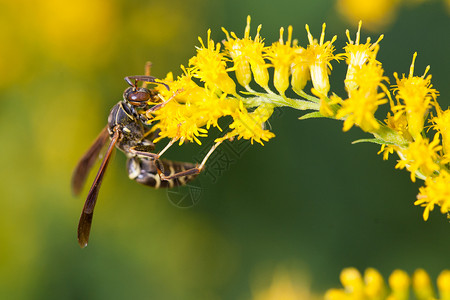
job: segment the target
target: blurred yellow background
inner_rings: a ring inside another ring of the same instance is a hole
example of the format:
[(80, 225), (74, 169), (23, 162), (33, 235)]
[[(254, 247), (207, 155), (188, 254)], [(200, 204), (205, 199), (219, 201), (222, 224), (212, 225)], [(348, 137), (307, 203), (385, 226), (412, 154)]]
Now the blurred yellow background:
[[(353, 7), (352, 1), (205, 1), (127, 1), (123, 0), (37, 1), (8, 1), (0, 0), (0, 125), (1, 146), (0, 217), (0, 299), (251, 299), (270, 285), (272, 273), (276, 274), (282, 265), (304, 275), (300, 289), (311, 289), (315, 295), (337, 284), (341, 268), (353, 266), (363, 269), (371, 265), (387, 275), (395, 268), (410, 270), (423, 266), (435, 277), (441, 269), (450, 268), (450, 224), (436, 211), (426, 223), (421, 219), (422, 209), (412, 206), (419, 185), (410, 183), (408, 174), (394, 169), (395, 161), (384, 162), (376, 153), (379, 149), (373, 145), (350, 145), (351, 141), (364, 136), (358, 129), (342, 134), (340, 123), (323, 120), (298, 121), (299, 112), (284, 110), (270, 123), (277, 138), (263, 147), (242, 145), (224, 170), (200, 176), (191, 189), (171, 192), (179, 195), (197, 190), (199, 203), (189, 208), (176, 207), (170, 192), (141, 186), (127, 178), (124, 155), (118, 152), (112, 161), (100, 192), (89, 246), (81, 251), (76, 242), (76, 227), (87, 190), (78, 199), (70, 193), (70, 180), (72, 169), (105, 124), (110, 108), (119, 101), (126, 86), (124, 76), (142, 74), (146, 60), (153, 61), (152, 75), (163, 78), (170, 70), (179, 75), (181, 66), (194, 54), (198, 35), (205, 37), (207, 29), (211, 27), (215, 41), (224, 39), (220, 26), (242, 35), (247, 14), (252, 16), (253, 31), (262, 22), (262, 34), (268, 43), (276, 41), (280, 26), (293, 25), (295, 37), (305, 46), (304, 24), (309, 23), (313, 34), (318, 35), (322, 22), (327, 22), (327, 38), (338, 34), (337, 48), (345, 45), (345, 28), (356, 29), (359, 12), (368, 10)], [(449, 18), (443, 1), (423, 1), (411, 4), (400, 1), (390, 8), (385, 6), (375, 21), (368, 20), (367, 32), (363, 23), (363, 41), (368, 34), (374, 39), (385, 33), (379, 56), (389, 77), (394, 71), (407, 74), (414, 50), (419, 52), (415, 70), (420, 75), (429, 63), (435, 88), (441, 92), (441, 107), (449, 106)], [(188, 145), (170, 149), (168, 157), (177, 160), (194, 161), (203, 147)], [(343, 81), (335, 78), (333, 91), (343, 91)], [(343, 74), (345, 67), (342, 63), (334, 68)]]

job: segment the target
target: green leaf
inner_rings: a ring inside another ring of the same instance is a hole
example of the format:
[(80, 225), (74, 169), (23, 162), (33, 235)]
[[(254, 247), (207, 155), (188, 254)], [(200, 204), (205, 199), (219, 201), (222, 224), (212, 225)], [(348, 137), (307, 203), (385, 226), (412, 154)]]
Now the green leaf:
[(352, 144), (362, 143), (364, 142), (373, 143), (381, 145), (385, 144), (388, 145), (394, 145), (393, 143), (387, 142), (383, 140), (375, 138), (371, 139), (360, 139), (352, 142)]
[(298, 118), (298, 119), (303, 120), (314, 118), (328, 118), (324, 116), (319, 112), (317, 111), (315, 112), (308, 113)]

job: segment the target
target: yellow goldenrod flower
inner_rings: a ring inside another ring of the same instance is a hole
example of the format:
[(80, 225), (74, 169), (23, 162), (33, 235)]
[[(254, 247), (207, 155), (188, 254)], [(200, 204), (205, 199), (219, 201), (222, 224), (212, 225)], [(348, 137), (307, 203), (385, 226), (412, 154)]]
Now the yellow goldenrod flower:
[(444, 111), (438, 106), (436, 108), (437, 113), (436, 117), (432, 118), (431, 122), (434, 123), (434, 129), (435, 129), (441, 134), (442, 138), (442, 143), (444, 154), (446, 154), (446, 156), (450, 156), (450, 109), (448, 109)]
[(366, 44), (360, 44), (360, 33), (362, 22), (361, 20), (359, 23), (355, 41), (350, 38), (350, 34), (349, 30), (346, 30), (346, 34), (349, 42), (347, 44), (344, 48), (345, 52), (346, 62), (348, 64), (348, 68), (347, 73), (345, 81), (344, 79), (345, 86), (349, 94), (359, 86), (355, 81), (355, 72), (359, 69), (364, 65), (370, 60), (375, 60), (376, 55), (378, 50), (379, 44), (383, 37), (383, 35), (380, 36), (376, 42), (372, 44), (370, 43), (371, 39), (367, 38)]
[(247, 26), (246, 26), (243, 39), (239, 39), (234, 32), (229, 33), (225, 28), (222, 28), (227, 37), (227, 41), (222, 41), (229, 55), (232, 59), (234, 64), (233, 70), (235, 71), (237, 81), (245, 88), (249, 88), (249, 85), (252, 79), (252, 77), (247, 49), (250, 48), (253, 42), (250, 38), (250, 23), (251, 19), (249, 15), (247, 18)]
[[(168, 99), (173, 96), (174, 93), (176, 93), (176, 101), (179, 103), (191, 103), (203, 100), (204, 96), (207, 92), (203, 87), (199, 86), (196, 82), (192, 80), (192, 74), (190, 69), (186, 69), (182, 64), (181, 68), (184, 74), (181, 76), (179, 76), (175, 81), (172, 73), (167, 74), (167, 75), (163, 82), (169, 86), (170, 90), (167, 90), (166, 86), (161, 85), (157, 85), (155, 88), (158, 92), (161, 97), (162, 95), (164, 99)], [(158, 104), (156, 103), (148, 103), (151, 104)]]
[(343, 101), (342, 107), (337, 113), (336, 118), (341, 118), (346, 117), (344, 124), (343, 130), (348, 131), (355, 123), (363, 130), (367, 132), (374, 132), (381, 126), (374, 115), (380, 104), (388, 103), (384, 93), (377, 93), (378, 87), (382, 87), (382, 89), (387, 91), (387, 89), (382, 82), (383, 81), (387, 80), (387, 78), (383, 76), (383, 70), (380, 64), (376, 61), (374, 56), (371, 56), (369, 62), (361, 65), (354, 69), (350, 86), (348, 89), (349, 98)]
[(386, 285), (382, 276), (376, 269), (372, 268), (369, 268), (365, 270), (364, 277), (365, 287), (364, 291), (367, 298), (373, 300), (380, 300), (385, 298), (387, 293)]
[(388, 297), (389, 300), (408, 300), (409, 298), (409, 291), (410, 279), (408, 275), (405, 271), (399, 270), (395, 270), (389, 277), (388, 281), (391, 289), (391, 293)]
[(439, 145), (440, 141), (439, 138), (439, 134), (435, 134), (433, 141), (429, 143), (428, 139), (423, 138), (420, 136), (413, 142), (409, 144), (408, 148), (403, 150), (398, 151), (401, 159), (395, 167), (402, 169), (406, 167), (411, 173), (411, 179), (414, 183), (417, 175), (416, 172), (420, 172), (422, 174), (426, 176), (431, 176), (434, 172), (439, 170), (439, 166), (436, 162), (438, 156), (437, 152), (443, 148)]
[[(154, 131), (161, 132), (154, 142), (170, 137), (171, 145), (176, 141), (201, 143), (200, 138), (207, 136), (210, 126), (219, 128), (219, 119), (227, 115), (233, 118), (229, 131), (215, 140), (216, 144), (208, 153), (202, 163), (202, 169), (206, 160), (221, 142), (227, 139), (242, 138), (262, 144), (276, 135), (265, 128), (265, 123), (273, 113), (275, 107), (285, 106), (300, 110), (313, 110), (300, 119), (325, 117), (343, 120), (343, 130), (347, 131), (355, 125), (374, 137), (357, 141), (382, 144), (379, 154), (383, 153), (384, 160), (395, 151), (400, 158), (395, 168), (410, 170), (411, 180), (424, 179), (426, 186), (421, 189), (415, 205), (425, 206), (424, 219), (428, 218), (429, 211), (439, 204), (442, 212), (448, 212), (450, 191), (447, 172), (450, 159), (450, 110), (442, 111), (436, 101), (438, 93), (431, 85), (431, 75), (427, 75), (428, 66), (422, 76), (413, 76), (416, 52), (413, 57), (408, 78), (403, 74), (401, 80), (395, 72), (396, 85), (391, 87), (395, 93), (395, 103), (386, 84), (389, 80), (384, 74), (383, 66), (376, 58), (383, 34), (372, 44), (369, 37), (363, 45), (360, 40), (361, 26), (360, 21), (354, 41), (350, 36), (350, 32), (346, 31), (348, 41), (343, 54), (333, 54), (336, 35), (329, 41), (325, 41), (325, 23), (318, 41), (314, 39), (307, 24), (306, 29), (309, 43), (304, 49), (292, 37), (293, 28), (289, 26), (286, 41), (281, 27), (279, 40), (268, 47), (264, 46), (263, 40), (260, 36), (261, 24), (253, 40), (250, 36), (250, 16), (248, 16), (243, 38), (238, 38), (235, 33), (222, 28), (226, 36), (223, 49), (211, 39), (211, 33), (209, 29), (206, 42), (199, 38), (201, 47), (197, 48), (197, 54), (189, 60), (189, 68), (182, 67), (184, 74), (174, 81), (171, 74), (163, 81), (170, 89), (160, 86), (155, 87), (162, 102), (148, 103), (150, 107), (155, 104), (158, 109), (150, 109), (143, 113)], [(346, 58), (348, 68), (344, 83), (348, 95), (347, 99), (330, 92), (331, 59), (337, 60)], [(436, 107), (437, 115), (431, 119), (432, 126), (437, 132), (432, 141), (427, 140), (422, 130), (431, 107)], [(378, 107), (389, 101), (393, 114), (388, 113), (384, 123), (374, 117)], [(230, 70), (235, 72), (236, 80), (246, 91), (237, 91), (235, 82), (229, 75)], [(277, 93), (269, 88), (269, 67), (274, 68), (272, 80)], [(301, 99), (289, 98), (284, 94), (289, 86)], [(250, 86), (252, 79), (266, 92), (255, 92)], [(303, 91), (309, 79), (312, 83), (311, 95)], [(339, 293), (330, 292), (331, 297), (338, 297)], [(227, 64), (232, 61), (234, 66), (227, 68)], [(397, 297), (395, 293), (389, 296), (393, 299)]]
[(257, 33), (253, 42), (253, 43), (247, 45), (246, 50), (255, 82), (267, 91), (269, 91), (268, 83), (270, 78), (268, 70), (269, 64), (266, 63), (264, 59), (264, 54), (265, 49), (263, 41), (259, 34), (261, 29), (261, 25), (259, 25), (257, 29)]
[(261, 25), (258, 26), (256, 35), (253, 41), (250, 37), (250, 27), (251, 17), (247, 16), (247, 24), (244, 33), (244, 39), (239, 39), (234, 32), (229, 33), (223, 27), (222, 29), (225, 33), (228, 40), (223, 42), (228, 52), (228, 54), (232, 59), (234, 63), (234, 67), (232, 68), (235, 72), (238, 82), (247, 89), (249, 89), (249, 84), (252, 78), (252, 72), (254, 77), (255, 82), (267, 91), (269, 90), (268, 84), (269, 80), (268, 65), (263, 58), (265, 58), (264, 53), (265, 49), (264, 44), (260, 36)]
[(229, 126), (233, 130), (222, 138), (216, 139), (215, 142), (224, 141), (222, 140), (233, 138), (234, 136), (238, 136), (238, 139), (244, 138), (250, 140), (253, 145), (253, 140), (263, 145), (263, 141), (267, 141), (275, 136), (272, 132), (264, 129), (264, 124), (273, 113), (273, 106), (269, 105), (263, 105), (259, 106), (256, 110), (250, 113), (247, 110), (240, 101), (239, 108), (233, 115), (234, 122)]
[(334, 49), (333, 43), (337, 38), (337, 36), (334, 36), (331, 41), (324, 42), (326, 24), (325, 26), (325, 22), (322, 27), (322, 31), (319, 42), (314, 38), (310, 32), (308, 24), (305, 26), (308, 36), (309, 44), (304, 52), (304, 56), (308, 62), (311, 78), (314, 87), (320, 94), (327, 95), (330, 89), (328, 73), (332, 68), (330, 62), (331, 60), (336, 59), (336, 60), (340, 59), (340, 55), (333, 55)]
[(252, 300), (306, 300), (321, 299), (315, 296), (311, 293), (308, 281), (305, 276), (293, 270), (288, 270), (282, 267), (281, 266), (272, 276), (271, 281), (268, 287), (266, 286), (258, 287), (262, 284), (256, 284), (256, 290), (252, 293), (253, 295)]
[(300, 95), (302, 92), (308, 81), (311, 77), (307, 58), (305, 54), (306, 49), (302, 47), (295, 45), (292, 64), (291, 65), (291, 86), (293, 91)]
[(207, 136), (207, 130), (201, 127), (205, 125), (209, 128), (211, 126), (218, 126), (217, 122), (220, 117), (230, 114), (235, 111), (238, 106), (238, 101), (233, 98), (225, 98), (223, 93), (220, 98), (214, 93), (197, 85), (192, 79), (187, 69), (184, 74), (175, 81), (171, 80), (171, 74), (163, 81), (170, 86), (171, 91), (167, 91), (165, 88), (159, 88), (160, 94), (166, 98), (171, 97), (173, 92), (172, 91), (180, 91), (173, 100), (169, 102), (159, 110), (153, 111), (147, 116), (150, 122), (155, 122), (153, 130), (161, 130), (159, 137), (154, 141), (157, 142), (163, 138), (179, 139), (181, 144), (186, 141), (202, 144), (198, 138)]
[(428, 111), (431, 106), (431, 100), (436, 99), (437, 91), (431, 87), (431, 75), (425, 76), (429, 69), (429, 65), (426, 69), (424, 73), (421, 77), (413, 76), (414, 70), (414, 65), (417, 53), (414, 53), (409, 75), (406, 79), (403, 73), (403, 78), (399, 80), (398, 73), (393, 73), (397, 83), (394, 89), (396, 92), (396, 99), (403, 102), (403, 104), (399, 104), (394, 107), (396, 111), (396, 116), (398, 116), (405, 112), (408, 122), (408, 129), (413, 138), (416, 138), (421, 135), (424, 125), (425, 118)]
[(340, 275), (340, 280), (346, 292), (357, 298), (362, 298), (364, 294), (364, 283), (361, 275), (357, 269), (353, 268), (347, 268), (343, 270), (342, 271)]
[(440, 300), (450, 300), (450, 270), (445, 270), (441, 272), (441, 273), (438, 277), (437, 281), (437, 285), (439, 292), (440, 296)]
[(274, 68), (273, 82), (275, 87), (280, 94), (283, 95), (289, 86), (290, 69), (294, 54), (294, 50), (291, 46), (292, 38), (292, 26), (288, 26), (288, 37), (285, 43), (283, 39), (284, 30), (283, 26), (280, 30), (280, 36), (279, 41), (273, 44), (266, 51), (268, 59), (270, 60)]
[(425, 270), (421, 269), (417, 269), (414, 273), (412, 277), (412, 284), (413, 290), (418, 300), (424, 300), (435, 299), (435, 294), (432, 285), (431, 280), (428, 274)]
[(385, 93), (375, 94), (369, 93), (363, 89), (358, 89), (353, 92), (351, 97), (343, 101), (342, 108), (337, 112), (336, 118), (341, 118), (345, 117), (343, 129), (344, 131), (348, 131), (352, 126), (356, 124), (363, 130), (367, 132), (370, 132), (379, 128), (379, 124), (374, 115), (379, 105), (388, 102), (384, 97)]
[(229, 76), (227, 72), (225, 55), (220, 52), (221, 48), (219, 42), (216, 46), (210, 36), (212, 31), (208, 29), (206, 46), (201, 38), (199, 37), (201, 47), (197, 48), (197, 55), (189, 60), (189, 65), (192, 66), (191, 71), (194, 77), (200, 78), (205, 83), (206, 87), (213, 90), (218, 89), (227, 94), (236, 94), (236, 86), (233, 80)]
[[(356, 268), (347, 268), (342, 271), (340, 276), (343, 289), (329, 289), (325, 294), (324, 298), (327, 300), (408, 300), (410, 295), (410, 277), (404, 270), (394, 270), (388, 280), (390, 289), (389, 293), (383, 278), (379, 272), (372, 268), (367, 269), (364, 274), (364, 279)], [(423, 269), (416, 270), (412, 278), (412, 286), (417, 300), (429, 300), (436, 299), (429, 276)], [(439, 300), (448, 300), (450, 293), (450, 270), (442, 271), (437, 280), (437, 284), (440, 296)]]
[(334, 94), (329, 97), (329, 98), (315, 90), (316, 89), (312, 88), (311, 92), (320, 99), (320, 104), (319, 111), (323, 117), (334, 117), (336, 114), (335, 110), (333, 109), (332, 105), (338, 104), (342, 104), (343, 100), (338, 96)]
[(202, 128), (198, 124), (198, 120), (196, 117), (196, 112), (192, 106), (180, 104), (175, 101), (171, 101), (161, 109), (157, 111), (156, 115), (153, 120), (155, 121), (159, 121), (153, 128), (152, 130), (161, 129), (159, 136), (155, 141), (156, 142), (163, 138), (179, 139), (181, 145), (185, 140), (193, 142), (194, 141), (201, 145), (201, 141), (197, 138), (206, 136), (207, 130)]
[(391, 145), (382, 144), (380, 151), (377, 154), (383, 153), (383, 160), (388, 160), (389, 154), (393, 154), (394, 150), (397, 151), (398, 149), (398, 147)]
[(390, 23), (393, 19), (400, 4), (400, 0), (367, 0), (363, 1), (357, 0), (337, 0), (337, 7), (340, 13), (347, 18), (352, 25), (362, 19), (369, 30), (376, 32)]
[(330, 289), (328, 290), (327, 290), (324, 296), (324, 299), (327, 300), (346, 300), (349, 298), (345, 291), (341, 289)]
[(383, 76), (384, 71), (381, 64), (377, 60), (376, 62), (375, 56), (371, 56), (369, 61), (362, 65), (355, 68), (352, 75), (352, 81), (353, 87), (347, 90), (350, 98), (353, 91), (357, 90), (366, 90), (368, 93), (375, 94), (378, 92), (378, 88), (380, 88), (386, 93), (388, 93), (388, 89), (383, 82), (388, 82), (389, 80), (387, 76)]
[(439, 205), (441, 207), (440, 209), (443, 214), (450, 212), (450, 175), (446, 170), (441, 170), (438, 176), (434, 177), (427, 177), (425, 181), (425, 186), (419, 188), (419, 193), (417, 196), (417, 201), (413, 204), (425, 207), (423, 215), (423, 219), (426, 221), (428, 219), (430, 211), (433, 211), (435, 205)]
[(397, 117), (388, 113), (385, 122), (387, 126), (397, 132), (404, 138), (409, 141), (413, 141), (413, 139), (408, 130), (407, 124), (408, 125), (406, 117), (404, 114), (400, 115)]

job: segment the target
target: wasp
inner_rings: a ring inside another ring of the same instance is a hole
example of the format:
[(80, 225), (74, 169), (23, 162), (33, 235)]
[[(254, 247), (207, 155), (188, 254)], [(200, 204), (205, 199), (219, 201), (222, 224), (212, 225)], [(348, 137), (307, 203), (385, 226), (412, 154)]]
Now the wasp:
[[(103, 178), (114, 149), (116, 148), (123, 152), (127, 157), (126, 165), (129, 178), (142, 184), (156, 188), (169, 188), (185, 184), (194, 179), (203, 167), (204, 163), (199, 166), (186, 162), (178, 162), (159, 158), (164, 150), (157, 154), (153, 152), (155, 148), (153, 141), (158, 132), (153, 132), (145, 114), (140, 113), (140, 111), (152, 112), (164, 106), (170, 99), (164, 101), (155, 90), (146, 88), (146, 83), (162, 84), (169, 90), (167, 85), (148, 75), (126, 76), (125, 81), (130, 85), (123, 93), (123, 100), (113, 106), (108, 117), (107, 126), (102, 130), (89, 149), (82, 157), (75, 168), (72, 178), (72, 189), (75, 195), (80, 194), (89, 172), (97, 160), (104, 147), (109, 142), (97, 174), (89, 191), (80, 217), (77, 232), (79, 245), (83, 248), (87, 246), (91, 228), (94, 210)], [(138, 82), (144, 82), (143, 87), (138, 87)], [(149, 102), (158, 104), (150, 107)], [(174, 143), (172, 141), (168, 146)]]

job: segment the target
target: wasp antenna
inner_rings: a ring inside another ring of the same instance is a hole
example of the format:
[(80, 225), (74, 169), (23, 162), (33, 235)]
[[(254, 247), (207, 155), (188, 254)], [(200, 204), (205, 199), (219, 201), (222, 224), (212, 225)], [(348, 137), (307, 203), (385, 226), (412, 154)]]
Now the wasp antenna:
[(165, 86), (168, 91), (170, 91), (170, 89), (168, 85), (162, 82), (160, 82), (154, 81), (154, 83), (160, 84)]
[(123, 79), (131, 86), (135, 86), (136, 85), (132, 83), (129, 76), (128, 76)]
[[(169, 86), (166, 84), (162, 82), (155, 80), (158, 79), (152, 76), (141, 75), (137, 75), (135, 76), (128, 76), (124, 78), (125, 80), (130, 86), (135, 87), (136, 87), (138, 81), (149, 82), (163, 85), (168, 89), (166, 90), (170, 90)], [(135, 82), (133, 85), (132, 80), (135, 80)]]

